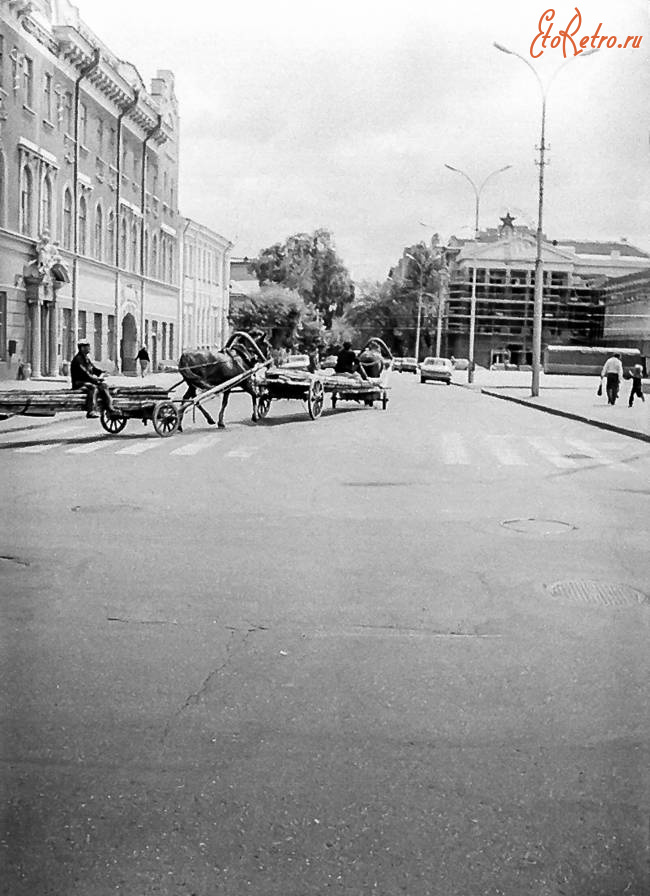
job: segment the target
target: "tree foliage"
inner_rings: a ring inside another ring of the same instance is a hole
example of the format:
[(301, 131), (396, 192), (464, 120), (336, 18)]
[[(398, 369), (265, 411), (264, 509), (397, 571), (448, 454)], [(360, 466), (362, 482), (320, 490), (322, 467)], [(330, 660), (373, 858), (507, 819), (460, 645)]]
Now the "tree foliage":
[(306, 302), (296, 290), (290, 290), (278, 285), (262, 286), (258, 293), (250, 296), (231, 309), (230, 320), (233, 329), (247, 331), (252, 329), (261, 328), (268, 334), (273, 347), (306, 351), (310, 351), (323, 344), (323, 322), (314, 306)]
[(329, 329), (334, 318), (341, 315), (346, 307), (354, 298), (354, 287), (348, 271), (336, 252), (332, 235), (327, 229), (317, 229), (313, 234), (301, 233), (290, 236), (282, 243), (277, 243), (261, 251), (254, 265), (255, 273), (260, 285), (276, 283), (297, 292), (306, 303), (313, 305), (320, 314), (325, 326)]
[(422, 291), (421, 347), (430, 347), (434, 342), (440, 283), (440, 271), (443, 260), (435, 246), (430, 248), (421, 243), (406, 249), (403, 257), (383, 284), (367, 282), (359, 285), (354, 301), (346, 310), (343, 321), (356, 332), (356, 342), (361, 344), (373, 336), (380, 336), (397, 356), (414, 354), (419, 295)]

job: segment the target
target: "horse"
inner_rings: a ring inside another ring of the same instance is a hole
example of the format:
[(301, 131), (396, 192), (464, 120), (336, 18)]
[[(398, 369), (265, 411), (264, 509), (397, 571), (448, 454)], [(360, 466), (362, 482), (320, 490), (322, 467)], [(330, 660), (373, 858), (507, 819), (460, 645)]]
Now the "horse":
[[(195, 351), (183, 353), (178, 363), (178, 369), (188, 387), (182, 400), (195, 399), (198, 390), (208, 390), (252, 369), (269, 358), (271, 347), (264, 332), (260, 331), (252, 331), (248, 333), (235, 333), (229, 340), (224, 349), (216, 353)], [(258, 394), (251, 377), (240, 382), (241, 389), (251, 395), (253, 408), (252, 421), (258, 422)], [(225, 428), (224, 415), (228, 402), (231, 389), (222, 392), (222, 402), (217, 424), (220, 429)], [(209, 424), (214, 425), (215, 421), (202, 405), (198, 404), (199, 409)], [(178, 430), (182, 431), (182, 422), (183, 410)]]

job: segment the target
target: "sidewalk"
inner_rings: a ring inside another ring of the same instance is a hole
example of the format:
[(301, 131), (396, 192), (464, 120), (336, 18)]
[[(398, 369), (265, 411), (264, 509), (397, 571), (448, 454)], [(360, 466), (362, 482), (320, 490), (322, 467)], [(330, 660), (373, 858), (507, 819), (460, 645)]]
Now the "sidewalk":
[(644, 441), (650, 442), (650, 383), (644, 381), (645, 404), (636, 398), (632, 408), (627, 407), (631, 381), (624, 379), (616, 406), (608, 406), (606, 395), (597, 397), (599, 377), (540, 374), (539, 397), (531, 397), (531, 373), (520, 371), (491, 371), (477, 368), (474, 384), (467, 384), (467, 372), (456, 371), (453, 378), (453, 384), (478, 391), (488, 396), (521, 404), (543, 412), (565, 417)]

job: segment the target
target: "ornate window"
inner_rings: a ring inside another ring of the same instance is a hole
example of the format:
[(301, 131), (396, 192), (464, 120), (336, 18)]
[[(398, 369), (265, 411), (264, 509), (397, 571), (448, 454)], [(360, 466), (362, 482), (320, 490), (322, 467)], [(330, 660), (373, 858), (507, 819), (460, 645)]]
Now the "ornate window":
[(120, 227), (120, 268), (127, 269), (128, 240), (128, 231), (126, 219), (122, 216)]
[(133, 222), (131, 229), (131, 266), (133, 271), (138, 271), (138, 227), (136, 222)]
[(46, 174), (42, 182), (41, 197), (41, 204), (40, 227), (41, 231), (47, 231), (52, 235), (52, 183), (49, 174)]
[(63, 212), (63, 244), (64, 248), (69, 250), (72, 249), (72, 197), (70, 189), (66, 188), (64, 193)]
[(103, 260), (103, 212), (100, 204), (97, 204), (95, 212), (94, 248), (94, 257), (100, 260)]
[(78, 253), (85, 255), (87, 250), (87, 205), (85, 197), (81, 196), (79, 199), (78, 210)]
[(158, 278), (158, 239), (157, 234), (154, 233), (152, 237), (151, 244), (151, 266), (150, 273), (153, 278)]
[(108, 215), (107, 228), (107, 239), (106, 243), (107, 253), (107, 260), (109, 264), (113, 264), (115, 259), (115, 216), (113, 211), (111, 210)]
[(26, 235), (32, 235), (33, 223), (33, 177), (31, 169), (28, 165), (24, 165), (21, 172), (20, 201), (20, 217), (19, 226), (20, 232)]

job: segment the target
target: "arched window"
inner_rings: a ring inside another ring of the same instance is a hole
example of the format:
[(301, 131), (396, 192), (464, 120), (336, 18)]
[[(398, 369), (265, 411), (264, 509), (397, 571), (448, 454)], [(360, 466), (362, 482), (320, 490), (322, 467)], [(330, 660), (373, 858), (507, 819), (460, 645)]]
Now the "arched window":
[(113, 211), (110, 211), (108, 216), (107, 227), (107, 238), (106, 242), (107, 256), (107, 261), (109, 264), (113, 264), (115, 260), (115, 216)]
[(150, 273), (153, 278), (158, 278), (158, 239), (156, 234), (154, 233), (152, 237), (151, 256), (151, 266)]
[(128, 231), (126, 219), (122, 216), (120, 227), (120, 268), (127, 269), (128, 247)]
[(138, 239), (138, 226), (136, 222), (133, 222), (131, 229), (131, 254), (132, 270), (136, 272), (139, 268), (138, 247), (139, 240)]
[(20, 232), (26, 235), (32, 235), (33, 217), (33, 176), (30, 167), (24, 164), (21, 174), (20, 205)]
[(78, 210), (78, 250), (79, 254), (85, 255), (87, 250), (87, 206), (85, 197), (81, 196), (79, 199)]
[(149, 236), (147, 228), (145, 226), (143, 237), (143, 269), (142, 273), (146, 274), (148, 273), (149, 247)]
[(170, 240), (168, 247), (168, 253), (167, 272), (168, 282), (173, 282), (174, 270), (174, 249), (172, 240)]
[(63, 247), (71, 251), (72, 247), (72, 195), (70, 190), (67, 187), (64, 193), (63, 214)]
[(43, 178), (41, 198), (41, 231), (46, 231), (52, 235), (52, 185), (49, 173)]
[(99, 260), (103, 260), (103, 215), (101, 205), (97, 204), (95, 212), (94, 248), (94, 256)]

